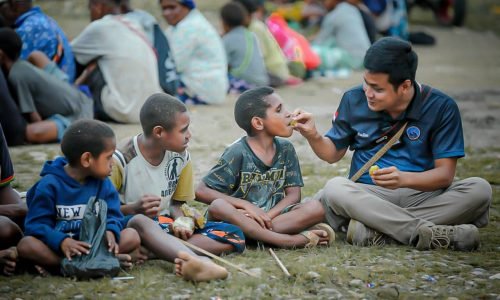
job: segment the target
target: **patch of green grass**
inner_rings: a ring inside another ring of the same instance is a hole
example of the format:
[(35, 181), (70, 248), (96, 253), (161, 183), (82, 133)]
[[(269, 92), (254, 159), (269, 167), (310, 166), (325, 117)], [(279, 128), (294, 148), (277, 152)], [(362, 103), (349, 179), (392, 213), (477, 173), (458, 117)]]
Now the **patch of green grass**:
[[(0, 298), (46, 299), (61, 298), (75, 298), (86, 299), (119, 297), (125, 299), (204, 299), (215, 297), (237, 299), (321, 299), (341, 297), (350, 298), (403, 298), (410, 299), (455, 297), (460, 299), (489, 298), (500, 294), (499, 281), (488, 278), (500, 272), (500, 208), (500, 187), (497, 183), (500, 166), (496, 159), (500, 149), (469, 150), (467, 157), (461, 160), (457, 169), (457, 177), (481, 176), (491, 181), (493, 189), (493, 200), (490, 216), (490, 225), (480, 230), (482, 247), (473, 253), (448, 251), (418, 251), (410, 247), (393, 245), (382, 247), (355, 247), (347, 244), (341, 239), (330, 248), (283, 250), (274, 250), (293, 276), (287, 278), (266, 250), (249, 249), (242, 255), (229, 255), (224, 258), (246, 269), (259, 270), (261, 278), (252, 278), (229, 268), (231, 275), (228, 280), (195, 284), (184, 281), (174, 275), (173, 265), (163, 261), (150, 261), (127, 272), (136, 278), (129, 281), (118, 281), (106, 279), (79, 282), (60, 277), (42, 278), (26, 274), (0, 280)], [(346, 176), (349, 166), (349, 159), (345, 159), (336, 164), (326, 167), (324, 162), (304, 160), (301, 166), (305, 184), (302, 195), (311, 196), (333, 176)], [(36, 147), (12, 151), (16, 167), (21, 167), (24, 175), (19, 178), (19, 185), (25, 187), (35, 181), (39, 170), (34, 170), (32, 165), (40, 165), (29, 153), (41, 149)], [(47, 147), (48, 157), (57, 154), (56, 148)], [(478, 268), (484, 270), (473, 274)], [(195, 204), (202, 209), (205, 205)]]

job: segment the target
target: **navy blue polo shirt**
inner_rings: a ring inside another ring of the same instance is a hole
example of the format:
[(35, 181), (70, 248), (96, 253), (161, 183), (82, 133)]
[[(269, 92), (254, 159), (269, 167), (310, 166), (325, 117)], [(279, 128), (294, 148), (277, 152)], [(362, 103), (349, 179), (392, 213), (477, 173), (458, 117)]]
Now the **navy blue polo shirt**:
[[(421, 172), (433, 169), (435, 160), (443, 158), (456, 158), (464, 156), (464, 143), (461, 119), (458, 107), (453, 99), (436, 89), (432, 89), (427, 97), (423, 97), (422, 93), (418, 87), (414, 96), (406, 111), (395, 120), (387, 112), (376, 112), (369, 109), (362, 85), (345, 92), (337, 111), (334, 116), (331, 129), (326, 133), (326, 137), (330, 138), (339, 150), (349, 147), (354, 152), (351, 163), (349, 178), (368, 161), (385, 143), (374, 145), (373, 142), (382, 136), (388, 129), (399, 121), (405, 120), (409, 122), (400, 140), (375, 163), (381, 168), (396, 166), (399, 170), (409, 172)], [(367, 171), (357, 182), (373, 184)]]

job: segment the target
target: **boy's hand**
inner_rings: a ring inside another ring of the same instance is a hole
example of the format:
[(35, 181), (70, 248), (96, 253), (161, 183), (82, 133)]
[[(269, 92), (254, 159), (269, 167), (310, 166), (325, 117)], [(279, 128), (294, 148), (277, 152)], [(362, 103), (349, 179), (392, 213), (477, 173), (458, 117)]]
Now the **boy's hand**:
[(71, 257), (75, 255), (89, 254), (89, 251), (91, 247), (91, 245), (87, 243), (73, 239), (68, 237), (64, 239), (60, 246), (63, 253), (66, 258), (71, 261)]
[(305, 137), (306, 139), (314, 137), (317, 135), (317, 131), (313, 117), (311, 113), (306, 112), (301, 109), (296, 109), (292, 114), (292, 120), (293, 128)]
[(272, 230), (272, 221), (269, 215), (262, 209), (249, 202), (247, 202), (247, 203), (243, 209), (246, 211), (245, 215), (255, 220), (262, 227), (267, 229)]
[(187, 240), (193, 235), (194, 229), (194, 221), (192, 218), (188, 217), (180, 217), (176, 219), (172, 225), (172, 229), (175, 236), (183, 240)]
[(135, 203), (136, 205), (134, 211), (135, 209), (135, 214), (143, 214), (149, 217), (153, 217), (158, 215), (159, 208), (161, 200), (161, 198), (157, 196), (153, 195), (145, 195), (140, 198), (140, 200)]
[(391, 167), (375, 170), (371, 176), (374, 183), (379, 186), (390, 189), (395, 189), (403, 187), (403, 173), (396, 168), (393, 166)]
[(106, 230), (106, 238), (108, 245), (108, 251), (112, 253), (116, 256), (119, 254), (119, 246), (116, 242), (116, 240), (115, 236), (113, 232), (108, 230), (107, 232)]

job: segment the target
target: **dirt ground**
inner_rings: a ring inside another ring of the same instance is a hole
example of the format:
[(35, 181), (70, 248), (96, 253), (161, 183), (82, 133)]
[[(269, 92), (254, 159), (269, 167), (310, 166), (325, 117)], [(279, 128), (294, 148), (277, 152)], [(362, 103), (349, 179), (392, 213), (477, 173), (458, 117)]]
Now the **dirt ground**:
[[(500, 181), (498, 177), (500, 152), (500, 37), (491, 31), (476, 31), (466, 28), (442, 28), (421, 25), (413, 26), (411, 30), (423, 30), (434, 35), (438, 43), (431, 47), (415, 47), (420, 60), (416, 78), (419, 82), (431, 85), (453, 96), (459, 105), (462, 117), (468, 156), (474, 159), (486, 155), (489, 161), (467, 168), (466, 176), (488, 176), (495, 192), (492, 223), (480, 237), (486, 241), (476, 259), (473, 255), (437, 253), (436, 259), (450, 270), (448, 279), (465, 266), (468, 271), (478, 267), (485, 274), (494, 275), (500, 272), (500, 246), (498, 236), (500, 214), (498, 195)], [(381, 256), (386, 261), (399, 259), (396, 267), (387, 262), (388, 277), (383, 277), (388, 283), (394, 271), (410, 261), (423, 261), (422, 266), (402, 270), (397, 280), (410, 280), (405, 291), (417, 297), (454, 297), (474, 298), (478, 296), (495, 299), (499, 295), (498, 280), (478, 279), (466, 279), (456, 284), (447, 282), (444, 276), (441, 282), (443, 290), (417, 284), (417, 288), (410, 287), (416, 279), (411, 274), (431, 273), (433, 260), (425, 253), (421, 254), (394, 247), (387, 253), (381, 249), (371, 251), (351, 248), (341, 245), (326, 252), (334, 269), (341, 266), (367, 265), (378, 261)], [(242, 135), (243, 131), (236, 126), (233, 116), (234, 96), (228, 96), (225, 104), (214, 106), (190, 106), (192, 136), (190, 151), (194, 161), (196, 182), (209, 170), (226, 146)], [(278, 293), (287, 295), (291, 298), (325, 298), (309, 284), (323, 284), (322, 279), (310, 279), (308, 270), (325, 263), (318, 254), (285, 252), (281, 254), (287, 262), (304, 260), (305, 270), (295, 264), (291, 269), (297, 274), (292, 285), (284, 285), (282, 280), (274, 276), (266, 284), (240, 279), (236, 276), (224, 286), (218, 284), (196, 286), (196, 292), (185, 292), (193, 286), (178, 284), (175, 291), (182, 300), (209, 290), (208, 295), (225, 295), (229, 298), (253, 298), (257, 295), (240, 287), (245, 284), (264, 290), (275, 285)], [(318, 129), (325, 133), (331, 125), (331, 118), (345, 90), (362, 82), (362, 72), (355, 72), (347, 79), (326, 78), (312, 79), (299, 86), (277, 89), (289, 110), (300, 107), (315, 114)], [(303, 196), (309, 196), (333, 175), (346, 175), (349, 162), (349, 157), (332, 166), (317, 159), (301, 136), (295, 132), (291, 139), (295, 146), (303, 169), (305, 184)], [(26, 191), (37, 179), (37, 175), (44, 160), (50, 159), (59, 153), (59, 145), (46, 145), (16, 147), (10, 148), (17, 174), (16, 188)], [(31, 277), (22, 277), (0, 286), (0, 290), (8, 297), (28, 292), (27, 299), (39, 295), (59, 295), (50, 287), (62, 285), (66, 296), (92, 295), (93, 284), (79, 286), (75, 292), (71, 291), (76, 285), (68, 281), (55, 280), (49, 284), (47, 294), (32, 288), (22, 287), (22, 280), (31, 280)], [(58, 5), (58, 1), (49, 1), (46, 6), (49, 11), (58, 12), (56, 19), (67, 26), (69, 35), (74, 37), (87, 23), (83, 6), (70, 4)], [(140, 283), (130, 283), (140, 291), (129, 295), (132, 299), (147, 294), (149, 290), (162, 288), (157, 268), (132, 273), (141, 279)], [(141, 132), (140, 126), (111, 124), (119, 139)], [(250, 252), (236, 260), (243, 264), (273, 265), (260, 257), (267, 255)], [(348, 283), (351, 278), (361, 278), (365, 276), (350, 272), (347, 276), (325, 281), (328, 292), (332, 282), (336, 288)], [(370, 298), (379, 296), (361, 288), (354, 293), (338, 288), (340, 293), (349, 298), (363, 298), (364, 292)], [(202, 7), (207, 7), (206, 15), (212, 20), (216, 20), (216, 13), (208, 0), (198, 0)], [(130, 286), (111, 284), (109, 297), (114, 297), (121, 290), (126, 294)], [(141, 2), (135, 1), (136, 6), (148, 8), (156, 6), (156, 1)], [(44, 285), (34, 279), (33, 285), (43, 290)], [(321, 276), (332, 277), (331, 271), (319, 272)], [(100, 282), (96, 289), (107, 290), (101, 286), (108, 284)], [(149, 273), (151, 283), (143, 283)], [(273, 298), (272, 294), (263, 294)]]

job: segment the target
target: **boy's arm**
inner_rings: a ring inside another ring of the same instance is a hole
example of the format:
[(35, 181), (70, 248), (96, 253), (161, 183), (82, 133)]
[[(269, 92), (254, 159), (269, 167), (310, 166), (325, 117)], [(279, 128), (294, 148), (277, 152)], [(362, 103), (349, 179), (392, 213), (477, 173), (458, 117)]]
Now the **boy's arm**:
[(9, 218), (20, 218), (25, 217), (27, 212), (27, 208), (26, 204), (22, 202), (17, 192), (16, 193), (8, 183), (5, 187), (0, 187), (0, 216), (5, 216)]
[(285, 197), (280, 201), (271, 209), (269, 210), (268, 214), (272, 220), (273, 219), (280, 215), (282, 210), (289, 206), (300, 202), (301, 196), (301, 187), (299, 186), (293, 186), (285, 188)]
[(222, 193), (208, 187), (204, 182), (200, 182), (196, 190), (196, 199), (204, 203), (209, 204), (216, 199), (223, 199), (227, 202), (232, 205), (237, 209), (245, 210), (247, 216), (253, 219), (257, 222), (264, 228), (272, 229), (272, 223), (270, 215), (263, 210), (252, 203), (246, 200), (233, 197)]
[(231, 204), (238, 209), (248, 209), (249, 205), (253, 205), (253, 204), (245, 200), (233, 197), (218, 191), (209, 187), (203, 182), (200, 182), (195, 191), (196, 198), (197, 200), (209, 205), (210, 203), (216, 199), (223, 199), (227, 202)]
[(29, 191), (34, 194), (29, 201), (30, 195), (28, 195), (28, 212), (25, 223), (25, 236), (33, 236), (45, 243), (56, 253), (62, 253), (61, 245), (64, 240), (70, 236), (54, 229), (55, 227), (57, 214), (54, 200), (54, 196), (49, 193), (55, 187), (47, 186), (41, 186), (35, 185), (34, 191)]
[(103, 186), (103, 190), (106, 191), (105, 195), (105, 200), (107, 203), (107, 211), (106, 230), (111, 231), (114, 235), (116, 242), (120, 242), (120, 233), (123, 228), (122, 224), (123, 216), (122, 212), (120, 210), (120, 203), (119, 194), (113, 186), (110, 180), (106, 179), (102, 182)]
[[(151, 195), (145, 195), (133, 203), (127, 204), (123, 203), (120, 207), (120, 209), (123, 215), (128, 215), (143, 214), (150, 217), (156, 216), (158, 212), (161, 199), (157, 196)], [(109, 178), (117, 191), (121, 192), (123, 184), (124, 172), (124, 168), (116, 152), (113, 156), (114, 161), (111, 174)]]

